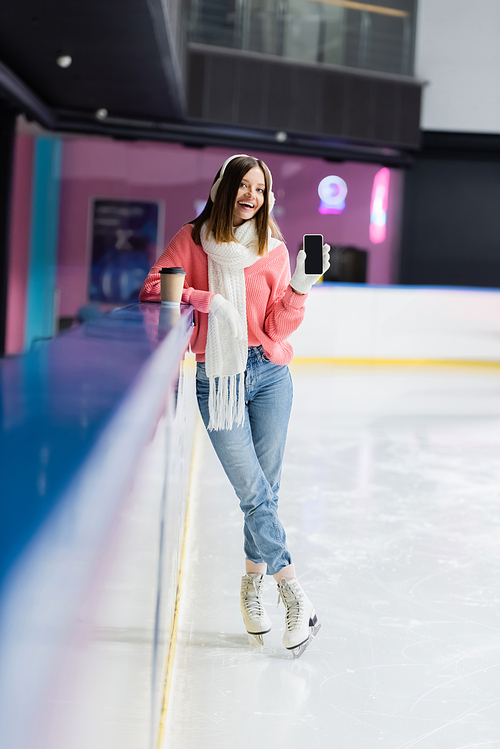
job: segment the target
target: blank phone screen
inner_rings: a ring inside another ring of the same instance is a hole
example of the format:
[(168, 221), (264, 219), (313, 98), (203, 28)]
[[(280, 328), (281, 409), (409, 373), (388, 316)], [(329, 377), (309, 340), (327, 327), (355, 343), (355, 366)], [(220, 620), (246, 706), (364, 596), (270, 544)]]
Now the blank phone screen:
[(304, 235), (304, 249), (306, 254), (305, 269), (306, 274), (321, 274), (323, 269), (322, 251), (323, 245), (323, 235), (312, 234), (310, 235)]

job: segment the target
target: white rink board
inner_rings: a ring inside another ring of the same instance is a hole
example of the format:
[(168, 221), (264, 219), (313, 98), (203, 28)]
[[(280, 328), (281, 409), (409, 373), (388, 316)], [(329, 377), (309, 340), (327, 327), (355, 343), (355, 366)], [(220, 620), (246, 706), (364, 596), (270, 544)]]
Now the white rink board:
[(416, 287), (391, 287), (321, 284), (312, 289), (306, 302), (306, 313), (302, 325), (291, 337), (295, 358), (335, 358), (500, 361), (500, 291), (493, 290)]

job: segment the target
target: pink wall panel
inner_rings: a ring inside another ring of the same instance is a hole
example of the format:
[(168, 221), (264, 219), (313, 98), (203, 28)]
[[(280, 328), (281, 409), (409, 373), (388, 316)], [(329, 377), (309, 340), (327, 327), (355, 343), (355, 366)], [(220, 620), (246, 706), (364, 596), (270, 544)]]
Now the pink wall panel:
[[(165, 223), (164, 238), (167, 243), (183, 224), (194, 217), (196, 202), (206, 200), (214, 176), (220, 165), (233, 151), (211, 148), (188, 148), (178, 144), (128, 143), (95, 138), (74, 138), (65, 140), (64, 147), (61, 189), (61, 210), (57, 283), (61, 291), (60, 315), (74, 315), (87, 300), (89, 249), (89, 208), (93, 197), (150, 199), (165, 201)], [(262, 153), (253, 153), (267, 162), (273, 174), (277, 206), (275, 213), (293, 259), (304, 233), (322, 233), (330, 243), (353, 245), (369, 251), (368, 283), (391, 283), (393, 276), (392, 270), (398, 247), (402, 175), (392, 169), (386, 241), (375, 246), (369, 240), (369, 213), (373, 178), (381, 166), (349, 162), (333, 163), (314, 158), (296, 157)], [(320, 180), (329, 175), (338, 175), (346, 181), (349, 190), (344, 213), (338, 215), (322, 215), (318, 211), (320, 201), (317, 190)]]
[[(327, 243), (353, 246), (369, 251), (368, 270), (368, 284), (390, 284), (394, 279), (392, 268), (398, 251), (402, 185), (402, 174), (396, 170), (391, 169), (391, 183), (386, 241), (378, 245), (372, 244), (369, 237), (370, 204), (373, 179), (381, 167), (377, 165), (350, 162), (334, 163), (316, 159), (300, 157), (286, 157), (261, 154), (272, 170), (277, 198), (277, 218), (286, 240), (292, 258), (296, 255), (304, 233), (322, 233)], [(346, 182), (348, 189), (345, 210), (340, 214), (320, 214), (318, 210), (320, 203), (318, 187), (320, 181), (330, 175), (339, 176)]]
[(27, 286), (29, 266), (30, 246), (30, 234), (34, 140), (31, 136), (23, 135), (17, 135), (14, 152), (13, 185), (10, 236), (9, 261), (9, 274), (7, 308), (6, 353), (11, 354), (22, 352), (24, 346), (26, 313)]

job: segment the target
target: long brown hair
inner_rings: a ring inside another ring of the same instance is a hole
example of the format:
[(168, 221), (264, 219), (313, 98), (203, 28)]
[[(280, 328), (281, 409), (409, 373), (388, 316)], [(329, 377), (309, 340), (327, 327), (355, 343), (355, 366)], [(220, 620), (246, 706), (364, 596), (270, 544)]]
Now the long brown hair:
[[(242, 180), (249, 170), (258, 166), (264, 174), (265, 185), (264, 200), (263, 204), (255, 216), (258, 239), (258, 256), (265, 256), (268, 251), (268, 229), (271, 228), (271, 236), (282, 239), (280, 230), (269, 211), (269, 169), (261, 160), (248, 156), (238, 156), (227, 164), (222, 180), (218, 188), (214, 203), (210, 196), (201, 214), (194, 220), (190, 222), (193, 226), (192, 233), (193, 240), (196, 244), (201, 245), (200, 233), (202, 225), (207, 221), (207, 233), (212, 232), (217, 243), (236, 241), (233, 231), (233, 215), (237, 194)], [(220, 176), (221, 167), (214, 179), (213, 185)]]

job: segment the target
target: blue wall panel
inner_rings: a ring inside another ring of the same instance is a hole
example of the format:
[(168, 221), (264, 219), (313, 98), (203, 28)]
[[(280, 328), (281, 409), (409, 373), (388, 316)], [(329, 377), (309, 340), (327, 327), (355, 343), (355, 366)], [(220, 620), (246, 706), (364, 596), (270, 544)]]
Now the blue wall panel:
[(54, 335), (56, 322), (55, 317), (55, 293), (59, 212), (60, 181), (62, 148), (62, 139), (50, 137), (37, 137), (35, 145), (31, 233), (25, 344), (28, 349), (35, 338), (47, 338)]

